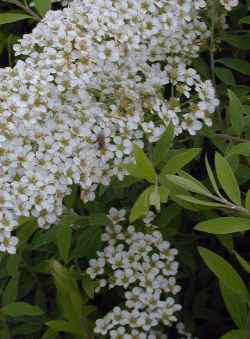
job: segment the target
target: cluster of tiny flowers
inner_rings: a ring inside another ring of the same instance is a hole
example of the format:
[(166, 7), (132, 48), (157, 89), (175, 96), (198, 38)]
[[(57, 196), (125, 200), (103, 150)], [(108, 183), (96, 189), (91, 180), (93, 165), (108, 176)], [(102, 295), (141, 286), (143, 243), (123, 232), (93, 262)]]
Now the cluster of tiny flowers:
[(175, 313), (181, 309), (181, 305), (176, 303), (175, 296), (180, 290), (175, 277), (178, 270), (178, 263), (175, 258), (177, 254), (177, 250), (170, 247), (169, 242), (163, 240), (162, 235), (152, 223), (152, 214), (144, 219), (145, 227), (143, 231), (136, 231), (133, 225), (126, 226), (122, 225), (125, 218), (125, 211), (112, 208), (109, 215), (112, 225), (106, 227), (106, 231), (102, 236), (102, 240), (108, 244), (103, 251), (97, 253), (97, 259), (91, 259), (87, 271), (91, 278), (97, 280), (99, 285), (96, 290), (98, 293), (102, 287), (110, 289), (118, 287), (123, 289), (124, 298), (124, 302), (116, 307), (102, 318), (96, 321), (95, 332), (109, 338), (133, 339), (134, 338), (147, 339), (165, 338), (162, 332), (155, 332), (154, 330), (157, 326), (157, 330), (162, 326), (171, 327), (177, 320)]
[(181, 335), (180, 339), (198, 339), (197, 337), (193, 337), (192, 334), (191, 334), (188, 332), (187, 331), (184, 324), (185, 323), (179, 322), (176, 326), (178, 333), (179, 334)]
[(70, 187), (73, 183), (81, 185), (83, 202), (95, 199), (95, 191), (98, 184), (108, 185), (112, 176), (117, 176), (121, 181), (126, 173), (119, 164), (132, 161), (132, 146), (134, 142), (142, 147), (145, 137), (151, 142), (156, 142), (171, 120), (176, 128), (176, 134), (186, 131), (193, 135), (205, 124), (212, 125), (211, 117), (218, 103), (211, 81), (202, 81), (196, 71), (188, 66), (193, 58), (197, 57), (200, 47), (210, 35), (199, 13), (206, 4), (204, 0), (115, 0), (73, 0), (69, 7), (56, 11), (49, 11), (45, 17), (30, 34), (24, 36), (14, 48), (17, 56), (22, 56), (14, 68), (0, 69), (0, 251), (14, 253), (17, 240), (11, 233), (17, 227), (19, 216), (37, 217), (39, 226), (45, 228), (54, 223), (63, 212), (63, 197), (70, 193)]
[(234, 7), (238, 6), (239, 2), (239, 0), (220, 0), (221, 5), (224, 6), (227, 11), (231, 11)]

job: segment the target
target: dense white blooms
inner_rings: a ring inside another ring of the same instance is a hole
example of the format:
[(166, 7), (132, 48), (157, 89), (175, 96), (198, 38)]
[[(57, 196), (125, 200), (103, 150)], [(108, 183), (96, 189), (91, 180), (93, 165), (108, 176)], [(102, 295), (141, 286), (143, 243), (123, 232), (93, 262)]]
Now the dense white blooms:
[(170, 327), (177, 321), (176, 312), (180, 310), (181, 306), (175, 301), (175, 295), (180, 291), (180, 287), (176, 283), (176, 276), (178, 269), (178, 263), (175, 259), (178, 250), (170, 247), (169, 242), (163, 240), (162, 235), (156, 227), (152, 225), (152, 215), (146, 216), (147, 222), (143, 231), (136, 231), (133, 225), (126, 226), (121, 222), (124, 220), (125, 210), (119, 211), (112, 208), (109, 215), (112, 225), (107, 226), (101, 239), (108, 244), (103, 251), (97, 252), (98, 258), (90, 260), (87, 272), (93, 280), (94, 278), (100, 283), (95, 292), (99, 292), (102, 287), (110, 289), (117, 287), (122, 287), (124, 302), (116, 306), (103, 318), (96, 321), (95, 332), (103, 335), (107, 338), (146, 338), (150, 339), (167, 337), (160, 333), (155, 332), (154, 328), (160, 329), (159, 325)]
[(69, 7), (59, 11), (49, 11), (41, 23), (29, 34), (24, 36), (15, 48), (16, 54), (26, 61), (19, 60), (14, 68), (0, 69), (0, 232), (0, 251), (14, 252), (17, 239), (11, 236), (20, 216), (37, 217), (39, 226), (45, 228), (56, 221), (63, 212), (63, 197), (70, 192), (70, 184), (80, 184), (82, 191), (81, 198), (85, 201), (94, 200), (97, 184), (108, 185), (112, 176), (122, 179), (126, 173), (119, 164), (132, 161), (132, 143), (142, 146), (146, 137), (149, 142), (156, 142), (170, 121), (174, 123), (177, 134), (186, 131), (193, 135), (205, 124), (211, 126), (213, 113), (218, 103), (211, 81), (203, 81), (194, 69), (189, 66), (193, 58), (197, 57), (201, 46), (210, 35), (200, 15), (200, 10), (207, 5), (204, 0), (116, 0), (73, 0)]
[(239, 0), (220, 0), (221, 5), (224, 6), (227, 11), (231, 11), (233, 8), (234, 7), (238, 6), (239, 2)]

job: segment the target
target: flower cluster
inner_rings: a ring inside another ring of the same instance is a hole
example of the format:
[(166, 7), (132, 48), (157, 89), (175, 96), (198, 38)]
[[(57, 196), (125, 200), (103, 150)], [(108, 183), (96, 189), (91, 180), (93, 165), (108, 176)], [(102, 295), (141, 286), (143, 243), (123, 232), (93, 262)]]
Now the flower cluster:
[(184, 324), (185, 323), (179, 322), (176, 326), (178, 333), (179, 334), (181, 335), (180, 339), (198, 339), (197, 337), (193, 337), (191, 333), (187, 332)]
[(224, 6), (227, 11), (231, 11), (233, 8), (234, 7), (238, 6), (239, 2), (239, 0), (220, 0), (221, 5)]
[(206, 5), (205, 0), (134, 0), (73, 0), (69, 7), (59, 11), (49, 11), (45, 17), (30, 34), (24, 36), (14, 48), (17, 56), (21, 56), (15, 67), (0, 69), (0, 251), (14, 252), (17, 239), (11, 235), (17, 224), (20, 216), (36, 216), (40, 227), (46, 227), (55, 222), (62, 213), (64, 196), (70, 193), (70, 187), (73, 183), (81, 185), (83, 201), (95, 199), (95, 189), (99, 183), (108, 185), (111, 177), (115, 175), (121, 180), (126, 173), (119, 164), (132, 161), (132, 143), (142, 146), (146, 136), (149, 142), (156, 142), (171, 120), (176, 127), (176, 134), (186, 131), (193, 135), (205, 124), (211, 126), (213, 113), (218, 103), (211, 81), (203, 81), (196, 71), (189, 66), (193, 58), (197, 57), (201, 46), (209, 36), (209, 32), (199, 13)]
[(170, 327), (177, 319), (175, 313), (181, 309), (180, 305), (176, 303), (175, 296), (181, 289), (176, 283), (176, 276), (178, 269), (178, 263), (175, 259), (178, 250), (170, 247), (169, 241), (164, 241), (161, 234), (157, 228), (152, 225), (152, 216), (146, 219), (145, 229), (142, 231), (137, 231), (133, 225), (126, 227), (122, 224), (125, 217), (125, 210), (119, 211), (112, 207), (109, 217), (113, 224), (106, 227), (106, 231), (101, 238), (107, 245), (102, 252), (97, 252), (98, 258), (90, 260), (87, 272), (92, 279), (98, 278), (99, 285), (96, 291), (97, 292), (104, 287), (111, 289), (115, 287), (119, 287), (123, 290), (124, 298), (124, 303), (117, 306), (103, 318), (96, 321), (95, 332), (111, 338), (124, 338), (128, 339), (137, 338), (163, 338), (163, 334), (155, 332), (154, 328), (160, 325)]

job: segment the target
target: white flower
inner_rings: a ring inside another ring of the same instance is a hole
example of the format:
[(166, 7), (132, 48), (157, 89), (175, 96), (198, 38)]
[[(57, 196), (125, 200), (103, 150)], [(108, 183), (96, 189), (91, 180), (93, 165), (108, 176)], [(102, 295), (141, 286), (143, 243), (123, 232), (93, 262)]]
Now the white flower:
[(229, 11), (233, 9), (231, 8), (238, 6), (239, 2), (239, 0), (220, 0), (221, 5), (223, 5), (227, 11)]
[(5, 237), (2, 241), (0, 245), (0, 251), (9, 253), (10, 254), (15, 254), (16, 252), (16, 246), (18, 242), (18, 240), (17, 238), (13, 236), (14, 237)]
[[(91, 259), (87, 271), (93, 280), (98, 276), (101, 267), (101, 274), (105, 277), (103, 285), (112, 288), (118, 286), (124, 290), (124, 302), (112, 309), (103, 319), (103, 321), (97, 321), (95, 332), (104, 335), (109, 335), (110, 338), (124, 337), (135, 338), (148, 338), (148, 335), (154, 335), (150, 330), (158, 326), (159, 328), (163, 324), (170, 326), (177, 321), (175, 313), (181, 309), (180, 305), (176, 303), (174, 296), (180, 292), (180, 288), (176, 283), (175, 277), (178, 269), (178, 263), (174, 260), (177, 254), (177, 250), (170, 248), (170, 244), (162, 239), (161, 233), (153, 226), (149, 224), (145, 224), (144, 232), (136, 232), (134, 225), (124, 225), (116, 224), (112, 226), (106, 226), (106, 235), (113, 234), (115, 228), (117, 228), (115, 239), (109, 236), (105, 236), (103, 240), (109, 244), (103, 250), (97, 253), (99, 259)], [(113, 215), (118, 216), (119, 222), (124, 219), (125, 211), (120, 212), (119, 210), (111, 209)], [(97, 290), (98, 294), (101, 288), (100, 282)], [(150, 221), (152, 220), (152, 215), (149, 215)], [(101, 265), (97, 263), (102, 259)]]
[[(63, 198), (70, 193), (70, 185), (80, 185), (82, 202), (94, 201), (98, 184), (108, 185), (113, 175), (122, 180), (127, 173), (121, 165), (133, 161), (133, 142), (143, 148), (145, 136), (151, 144), (157, 141), (171, 120), (175, 127), (175, 133), (179, 134), (184, 130), (193, 135), (205, 124), (211, 125), (211, 118), (218, 103), (211, 81), (203, 81), (194, 69), (188, 66), (198, 55), (203, 41), (209, 37), (209, 32), (199, 10), (205, 5), (203, 0), (165, 1), (161, 0), (149, 1), (72, 0), (66, 9), (55, 11), (49, 11), (41, 22), (36, 26), (31, 34), (26, 34), (14, 47), (16, 55), (21, 57), (14, 67), (0, 70), (0, 170), (1, 176), (0, 211), (11, 213), (11, 218), (16, 221), (19, 216), (35, 216), (41, 228), (48, 228), (52, 223), (56, 223), (63, 212)], [(107, 241), (114, 235), (113, 244), (122, 236), (115, 229), (103, 236)], [(118, 225), (125, 215), (116, 216), (114, 210), (109, 217)], [(163, 97), (166, 85), (172, 88), (171, 96)], [(16, 225), (10, 224), (9, 230), (15, 232)], [(0, 250), (7, 249), (3, 244)], [(140, 251), (144, 251), (141, 242)]]

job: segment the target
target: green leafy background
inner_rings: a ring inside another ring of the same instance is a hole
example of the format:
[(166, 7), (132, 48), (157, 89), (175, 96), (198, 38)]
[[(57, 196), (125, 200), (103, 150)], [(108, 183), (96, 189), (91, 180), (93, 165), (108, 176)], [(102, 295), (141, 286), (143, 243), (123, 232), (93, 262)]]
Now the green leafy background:
[[(153, 150), (144, 152), (135, 146), (134, 151), (137, 164), (126, 166), (130, 174), (122, 183), (114, 180), (108, 188), (99, 187), (96, 201), (85, 205), (81, 202), (79, 187), (73, 187), (72, 194), (65, 198), (65, 205), (70, 212), (62, 216), (60, 222), (47, 231), (38, 230), (34, 219), (21, 219), (18, 235), (21, 240), (17, 254), (12, 256), (0, 255), (0, 339), (17, 339), (94, 338), (93, 331), (94, 320), (99, 316), (106, 313), (117, 300), (116, 292), (94, 297), (95, 283), (85, 273), (88, 262), (102, 246), (100, 238), (104, 226), (108, 221), (106, 214), (110, 207), (125, 208), (130, 212), (130, 220), (140, 227), (140, 220), (150, 208), (158, 212), (157, 222), (164, 236), (179, 250), (180, 272), (178, 278), (183, 289), (179, 299), (184, 308), (180, 316), (188, 329), (202, 339), (246, 339), (250, 332), (249, 299), (250, 275), (250, 88), (249, 82), (250, 70), (250, 18), (249, 13), (250, 1), (240, 1), (240, 5), (232, 12), (227, 20), (229, 28), (223, 32), (214, 12), (217, 2), (213, 2), (207, 14), (207, 24), (213, 28), (211, 44), (204, 47), (200, 57), (194, 61), (193, 65), (203, 77), (213, 79), (221, 104), (214, 118), (213, 128), (204, 128), (196, 137), (184, 135), (174, 139), (172, 125), (167, 129)], [(29, 1), (0, 0), (0, 67), (13, 66), (16, 61), (11, 47), (24, 34), (29, 32), (51, 7), (50, 0), (36, 0), (31, 8)], [(176, 335), (173, 330), (171, 339)], [(60, 7), (53, 4), (54, 9)]]

